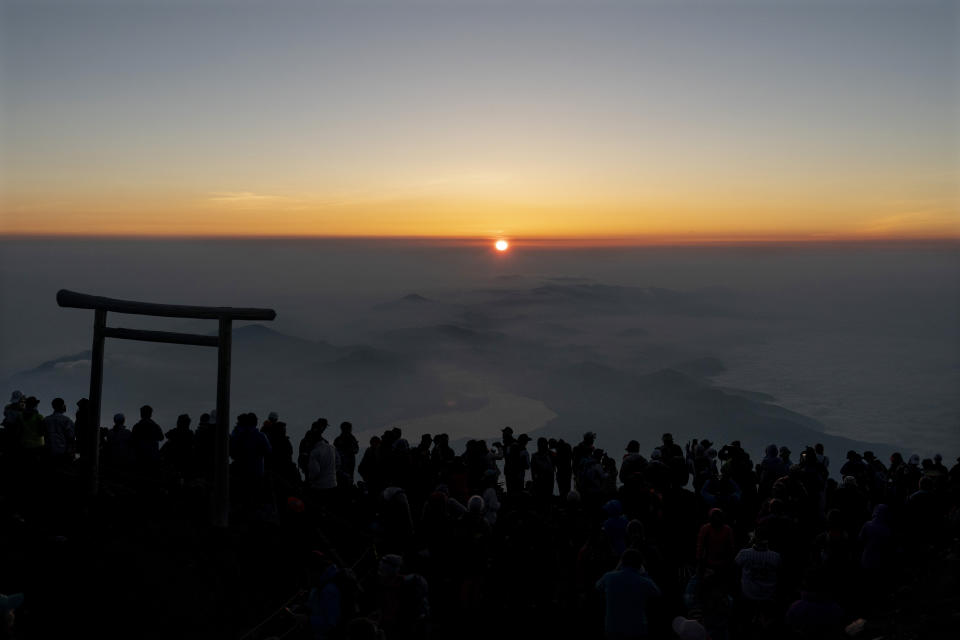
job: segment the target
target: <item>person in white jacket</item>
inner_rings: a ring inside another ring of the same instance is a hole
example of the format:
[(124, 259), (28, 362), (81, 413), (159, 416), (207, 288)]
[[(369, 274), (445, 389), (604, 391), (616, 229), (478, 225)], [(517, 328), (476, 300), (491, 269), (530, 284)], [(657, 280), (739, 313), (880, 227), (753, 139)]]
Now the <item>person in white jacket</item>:
[(320, 436), (309, 454), (308, 475), (308, 482), (310, 489), (320, 492), (337, 488), (336, 468), (337, 468), (336, 452), (334, 448), (326, 439)]

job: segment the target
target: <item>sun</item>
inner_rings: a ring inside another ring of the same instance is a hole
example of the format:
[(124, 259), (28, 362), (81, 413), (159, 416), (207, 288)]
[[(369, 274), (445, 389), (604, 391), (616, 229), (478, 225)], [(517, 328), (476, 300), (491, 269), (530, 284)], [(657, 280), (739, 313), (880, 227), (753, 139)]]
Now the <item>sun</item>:
[(505, 240), (501, 239), (496, 241), (494, 245), (497, 251), (504, 252), (509, 248), (509, 243)]

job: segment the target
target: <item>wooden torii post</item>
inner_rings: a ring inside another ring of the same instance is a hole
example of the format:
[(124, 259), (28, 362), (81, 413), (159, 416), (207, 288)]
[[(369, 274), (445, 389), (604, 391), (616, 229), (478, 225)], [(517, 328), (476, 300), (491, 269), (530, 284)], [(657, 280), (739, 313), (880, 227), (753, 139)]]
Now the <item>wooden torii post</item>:
[[(273, 321), (277, 314), (271, 309), (172, 305), (122, 300), (84, 294), (63, 289), (55, 296), (60, 307), (91, 309), (95, 310), (89, 398), (94, 437), (91, 465), (91, 491), (96, 496), (99, 482), (99, 436), (103, 374), (104, 343), (105, 337), (162, 343), (217, 347), (218, 357), (214, 475), (213, 507), (212, 520), (215, 525), (226, 527), (229, 522), (229, 421), (232, 320), (261, 321)], [(106, 315), (108, 311), (120, 313), (153, 316), (219, 320), (218, 336), (106, 327)]]

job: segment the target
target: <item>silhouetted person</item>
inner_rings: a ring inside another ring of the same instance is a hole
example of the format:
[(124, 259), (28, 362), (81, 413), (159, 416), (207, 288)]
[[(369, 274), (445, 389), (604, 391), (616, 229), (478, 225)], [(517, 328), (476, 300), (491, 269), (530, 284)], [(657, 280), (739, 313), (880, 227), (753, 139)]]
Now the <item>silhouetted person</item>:
[(24, 399), (21, 409), (17, 411), (15, 418), (15, 428), (13, 432), (16, 437), (16, 450), (23, 464), (27, 467), (36, 465), (40, 460), (45, 450), (45, 426), (43, 417), (38, 413), (37, 408), (39, 402), (37, 398), (31, 396)]
[(14, 449), (18, 447), (19, 433), (18, 433), (20, 413), (24, 410), (26, 397), (18, 390), (14, 390), (11, 395), (10, 402), (4, 406), (2, 425), (4, 427), (2, 445), (1, 451)]
[(741, 591), (743, 596), (753, 612), (758, 613), (766, 618), (772, 616), (773, 612), (774, 602), (778, 594), (778, 575), (781, 564), (781, 557), (779, 553), (770, 549), (766, 540), (756, 537), (752, 545), (739, 551), (735, 558), (735, 563), (741, 570)]
[(646, 459), (639, 453), (640, 447), (639, 442), (635, 440), (631, 440), (627, 446), (622, 460), (619, 474), (619, 478), (622, 484), (629, 485), (640, 484), (643, 480), (643, 473), (646, 467), (647, 463)]
[(216, 426), (209, 413), (204, 413), (200, 417), (194, 436), (194, 466), (199, 476), (212, 480), (212, 474), (214, 466)]
[(257, 417), (251, 412), (238, 416), (236, 425), (230, 437), (229, 453), (233, 461), (231, 468), (231, 479), (237, 493), (237, 499), (240, 504), (249, 505), (262, 498), (262, 492), (264, 488), (265, 461), (271, 450), (267, 437), (257, 429)]
[(160, 460), (159, 447), (164, 438), (163, 430), (152, 419), (153, 410), (151, 406), (145, 405), (140, 408), (141, 419), (133, 427), (131, 431), (131, 437), (139, 472), (150, 474), (156, 471)]
[(63, 398), (55, 398), (51, 403), (54, 412), (43, 419), (44, 436), (48, 458), (56, 466), (62, 466), (72, 461), (75, 449), (75, 429), (73, 421), (65, 415), (66, 407)]
[(556, 441), (555, 450), (555, 458), (558, 493), (560, 496), (565, 498), (571, 489), (572, 471), (572, 463), (573, 455), (571, 446), (561, 438)]
[(421, 575), (403, 572), (404, 562), (400, 555), (388, 554), (381, 557), (377, 573), (377, 583), (374, 589), (376, 605), (380, 612), (380, 623), (390, 640), (412, 640), (426, 637), (429, 631), (430, 613), (428, 583)]
[(105, 466), (115, 472), (122, 473), (128, 473), (133, 469), (135, 462), (135, 457), (132, 445), (132, 433), (125, 425), (125, 417), (123, 413), (116, 413), (113, 418), (114, 423), (107, 436), (107, 440), (104, 450)]
[(504, 472), (508, 493), (517, 492), (523, 490), (525, 483), (524, 479), (527, 470), (530, 466), (530, 456), (526, 446), (530, 439), (526, 434), (522, 434), (505, 450), (504, 459)]
[(319, 418), (311, 424), (310, 429), (305, 433), (298, 446), (298, 454), (297, 465), (306, 480), (308, 477), (310, 455), (317, 441), (320, 439), (324, 429), (326, 429), (328, 422), (325, 418)]
[(501, 430), (502, 436), (501, 435), (502, 449), (505, 454), (515, 442), (513, 427), (507, 426)]
[(606, 573), (596, 582), (596, 588), (605, 595), (606, 609), (604, 627), (606, 639), (614, 640), (640, 639), (648, 637), (647, 612), (647, 604), (649, 600), (660, 595), (660, 589), (646, 574), (641, 553), (634, 549), (628, 549), (622, 553), (618, 567), (614, 570)]
[(583, 494), (583, 491), (580, 485), (580, 481), (583, 470), (584, 464), (591, 459), (596, 438), (596, 434), (592, 432), (586, 432), (583, 436), (581, 442), (572, 448), (572, 466), (577, 489)]
[(531, 456), (530, 465), (534, 494), (541, 499), (545, 499), (553, 496), (554, 478), (554, 463), (549, 448), (548, 439), (541, 437), (537, 441), (537, 451)]
[(786, 622), (789, 629), (795, 633), (798, 638), (805, 640), (818, 640), (826, 638), (842, 637), (843, 625), (845, 621), (844, 612), (830, 592), (829, 586), (819, 576), (811, 575), (805, 582), (800, 599), (791, 604), (786, 614)]
[(382, 489), (382, 478), (378, 464), (378, 450), (381, 444), (381, 438), (377, 436), (370, 437), (368, 448), (364, 452), (363, 456), (358, 466), (358, 472), (363, 479), (364, 483), (375, 493)]
[(697, 558), (701, 567), (711, 569), (723, 575), (728, 574), (732, 565), (736, 550), (733, 531), (725, 522), (726, 518), (722, 509), (715, 508), (710, 511), (708, 522), (701, 527), (697, 540)]
[(327, 421), (321, 418), (314, 422), (308, 435), (312, 433), (311, 438), (313, 445), (308, 457), (307, 478), (308, 486), (315, 498), (322, 500), (329, 500), (329, 492), (337, 487), (336, 460), (336, 452), (333, 446), (323, 437), (323, 433), (327, 426)]
[(293, 458), (293, 447), (287, 432), (287, 426), (285, 422), (278, 420), (269, 427), (268, 431), (264, 432), (271, 446), (271, 450), (266, 460), (266, 470), (268, 474), (274, 474), (282, 484), (276, 488), (286, 494), (298, 486), (300, 479), (299, 473)]
[(682, 449), (679, 445), (675, 444), (671, 433), (664, 433), (662, 436), (662, 445), (656, 448), (661, 451), (662, 457), (664, 460), (675, 457), (685, 457)]
[(176, 426), (172, 429), (168, 430), (166, 434), (166, 441), (161, 449), (161, 454), (166, 464), (182, 479), (188, 478), (192, 470), (192, 457), (194, 433), (190, 429), (191, 420), (188, 414), (181, 414), (177, 419)]
[(339, 486), (348, 487), (353, 485), (353, 481), (356, 462), (356, 457), (359, 451), (359, 443), (352, 433), (353, 425), (349, 422), (342, 422), (340, 426), (340, 433), (335, 439), (333, 444), (339, 457), (338, 477), (337, 480)]

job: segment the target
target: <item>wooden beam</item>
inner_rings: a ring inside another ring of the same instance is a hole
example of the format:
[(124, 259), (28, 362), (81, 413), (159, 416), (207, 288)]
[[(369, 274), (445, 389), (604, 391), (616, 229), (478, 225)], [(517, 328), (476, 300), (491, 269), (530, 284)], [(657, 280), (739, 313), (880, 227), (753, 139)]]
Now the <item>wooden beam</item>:
[(228, 318), (221, 318), (219, 322), (219, 336), (217, 390), (217, 416), (214, 452), (214, 468), (213, 522), (215, 526), (227, 527), (229, 523), (229, 448), (231, 355), (232, 341), (232, 321)]
[[(97, 309), (95, 313), (92, 350), (91, 355), (91, 372), (89, 394), (89, 418), (93, 441), (90, 445), (91, 458), (90, 463), (90, 492), (92, 496), (97, 496), (99, 485), (99, 448), (101, 405), (102, 396), (105, 328), (107, 310)], [(80, 456), (86, 456), (88, 452), (82, 451)]]
[(217, 307), (159, 304), (116, 299), (79, 293), (63, 289), (57, 293), (58, 306), (70, 308), (99, 309), (120, 313), (166, 317), (206, 319), (219, 319), (226, 318), (234, 320), (266, 321), (275, 320), (276, 314), (273, 309), (253, 308)]
[(219, 343), (218, 336), (213, 336), (145, 330), (106, 327), (103, 332), (104, 337), (142, 341), (188, 345), (217, 347)]

